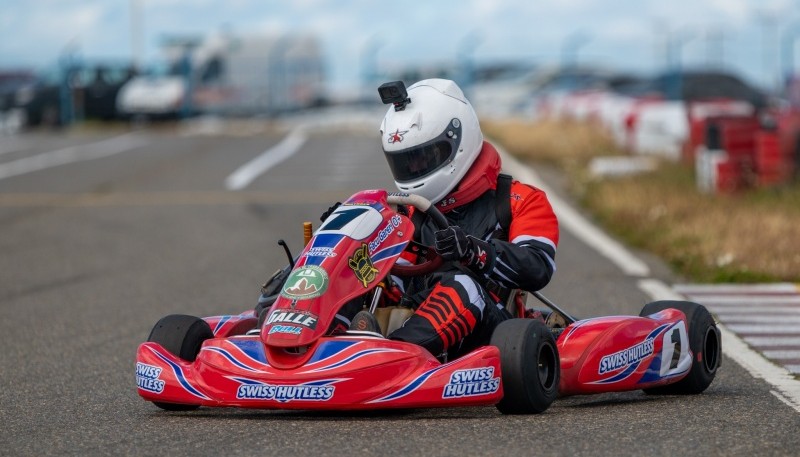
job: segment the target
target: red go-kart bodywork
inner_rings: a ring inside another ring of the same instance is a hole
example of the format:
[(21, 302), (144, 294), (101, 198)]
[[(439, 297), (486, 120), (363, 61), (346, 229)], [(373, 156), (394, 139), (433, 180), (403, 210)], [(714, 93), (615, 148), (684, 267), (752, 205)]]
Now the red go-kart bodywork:
[[(388, 206), (386, 191), (363, 191), (350, 198), (323, 224), (305, 248), (260, 327), (256, 330), (258, 318), (252, 310), (235, 316), (219, 316), (204, 318), (214, 335), (204, 340), (194, 359), (180, 357), (155, 340), (139, 345), (136, 360), (136, 375), (139, 396), (160, 405), (191, 405), (278, 409), (360, 409), (489, 405), (498, 403), (505, 396), (500, 349), (490, 344), (445, 364), (417, 345), (356, 332), (331, 336), (327, 331), (340, 305), (373, 289), (388, 273), (410, 241), (414, 230), (411, 221)], [(561, 395), (594, 393), (649, 388), (675, 382), (688, 374), (695, 354), (690, 350), (687, 318), (681, 310), (667, 309), (646, 317), (620, 316), (582, 320), (570, 324), (556, 339), (561, 375), (558, 388)]]

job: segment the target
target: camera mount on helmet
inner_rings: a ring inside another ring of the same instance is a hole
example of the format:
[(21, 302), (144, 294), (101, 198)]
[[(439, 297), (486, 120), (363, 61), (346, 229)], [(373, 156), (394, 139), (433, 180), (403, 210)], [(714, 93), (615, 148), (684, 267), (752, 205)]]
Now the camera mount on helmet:
[(379, 94), (383, 104), (393, 104), (395, 111), (402, 111), (411, 100), (408, 96), (405, 85), (402, 81), (393, 81), (382, 84), (378, 89)]

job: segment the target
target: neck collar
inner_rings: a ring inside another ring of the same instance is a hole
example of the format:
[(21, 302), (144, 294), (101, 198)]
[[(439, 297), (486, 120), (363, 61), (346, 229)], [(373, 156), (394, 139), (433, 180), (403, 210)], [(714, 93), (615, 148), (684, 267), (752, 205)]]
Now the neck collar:
[(489, 143), (484, 141), (481, 151), (465, 176), (459, 183), (454, 190), (435, 205), (441, 212), (446, 212), (467, 204), (476, 199), (486, 191), (496, 189), (497, 179), (501, 169), (501, 159), (496, 149)]

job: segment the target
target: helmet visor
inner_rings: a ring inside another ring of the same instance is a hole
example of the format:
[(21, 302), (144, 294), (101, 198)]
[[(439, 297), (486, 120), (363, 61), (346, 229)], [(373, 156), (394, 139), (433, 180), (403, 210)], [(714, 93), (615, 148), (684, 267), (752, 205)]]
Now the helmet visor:
[(452, 161), (458, 149), (461, 134), (460, 123), (454, 122), (458, 127), (451, 125), (437, 137), (432, 140), (422, 144), (398, 151), (384, 151), (386, 157), (393, 176), (397, 182), (409, 182), (425, 177)]

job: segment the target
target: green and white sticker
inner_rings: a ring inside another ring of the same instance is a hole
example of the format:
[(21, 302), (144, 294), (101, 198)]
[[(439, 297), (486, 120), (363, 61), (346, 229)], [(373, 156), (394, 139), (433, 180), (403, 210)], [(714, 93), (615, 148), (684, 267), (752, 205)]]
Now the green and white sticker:
[(288, 278), (281, 293), (282, 296), (290, 299), (301, 300), (309, 299), (317, 297), (323, 294), (327, 289), (329, 280), (327, 272), (319, 266), (311, 265), (306, 265), (293, 271)]

